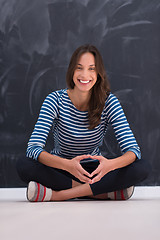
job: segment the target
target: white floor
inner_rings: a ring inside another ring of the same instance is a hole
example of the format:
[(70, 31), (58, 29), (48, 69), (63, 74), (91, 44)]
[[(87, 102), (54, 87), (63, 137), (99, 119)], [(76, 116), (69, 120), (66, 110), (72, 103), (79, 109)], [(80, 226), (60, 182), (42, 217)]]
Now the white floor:
[(160, 240), (160, 187), (136, 187), (133, 197), (127, 201), (86, 201), (75, 200), (63, 202), (31, 203), (26, 200), (25, 194), (26, 190), (25, 188), (17, 189), (0, 189), (0, 240), (39, 240), (43, 239), (62, 240), (68, 239), (69, 240), (90, 240), (94, 239), (101, 240), (116, 240)]

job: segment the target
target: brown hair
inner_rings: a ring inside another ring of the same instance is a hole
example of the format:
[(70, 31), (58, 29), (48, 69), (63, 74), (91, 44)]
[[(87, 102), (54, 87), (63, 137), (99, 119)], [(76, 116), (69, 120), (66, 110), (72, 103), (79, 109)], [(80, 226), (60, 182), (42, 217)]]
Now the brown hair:
[(87, 45), (83, 45), (76, 49), (71, 58), (66, 75), (66, 79), (68, 87), (71, 89), (73, 89), (75, 85), (73, 81), (73, 78), (74, 72), (78, 63), (78, 61), (82, 54), (88, 52), (93, 54), (95, 59), (95, 63), (97, 75), (97, 80), (95, 84), (92, 89), (91, 97), (90, 98), (88, 111), (89, 125), (89, 129), (93, 129), (94, 128), (100, 123), (101, 115), (102, 112), (105, 104), (105, 102), (107, 95), (109, 95), (110, 91), (110, 87), (109, 83), (104, 66), (102, 58), (99, 52), (96, 47), (92, 45), (86, 44)]

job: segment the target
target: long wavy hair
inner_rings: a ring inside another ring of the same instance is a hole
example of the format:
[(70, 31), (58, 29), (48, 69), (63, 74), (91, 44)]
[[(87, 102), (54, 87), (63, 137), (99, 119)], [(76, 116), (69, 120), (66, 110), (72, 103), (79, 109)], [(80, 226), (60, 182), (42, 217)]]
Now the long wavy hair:
[(95, 84), (92, 88), (91, 96), (89, 101), (88, 112), (89, 125), (89, 129), (92, 129), (96, 127), (100, 122), (101, 118), (101, 114), (103, 110), (105, 103), (105, 101), (110, 92), (110, 86), (106, 73), (101, 55), (96, 47), (92, 45), (86, 44), (87, 45), (83, 45), (76, 49), (71, 58), (66, 75), (66, 79), (67, 85), (69, 89), (74, 89), (75, 84), (74, 83), (73, 78), (74, 72), (77, 66), (79, 60), (82, 54), (87, 53), (87, 52), (92, 53), (95, 59), (95, 64), (97, 76), (97, 80)]

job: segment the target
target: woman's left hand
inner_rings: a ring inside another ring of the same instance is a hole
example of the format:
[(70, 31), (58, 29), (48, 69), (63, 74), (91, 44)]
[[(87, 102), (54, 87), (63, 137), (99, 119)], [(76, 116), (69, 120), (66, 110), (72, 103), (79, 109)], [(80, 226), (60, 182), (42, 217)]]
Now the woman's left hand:
[(92, 176), (96, 175), (92, 180), (91, 184), (92, 184), (101, 180), (102, 177), (109, 172), (113, 170), (114, 170), (113, 163), (113, 161), (112, 160), (108, 160), (108, 159), (102, 156), (91, 156), (92, 159), (95, 159), (99, 160), (99, 164), (100, 163), (96, 169), (97, 170), (95, 170), (91, 173), (91, 177), (94, 177)]

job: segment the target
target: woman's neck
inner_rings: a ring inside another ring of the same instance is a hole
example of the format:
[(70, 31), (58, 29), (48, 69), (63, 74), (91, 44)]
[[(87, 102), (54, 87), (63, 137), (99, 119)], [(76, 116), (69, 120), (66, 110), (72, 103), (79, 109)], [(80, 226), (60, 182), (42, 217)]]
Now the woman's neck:
[(87, 111), (88, 109), (88, 107), (90, 96), (91, 95), (90, 92), (80, 92), (78, 91), (77, 93), (76, 89), (68, 89), (67, 92), (70, 99), (76, 108), (81, 111)]

